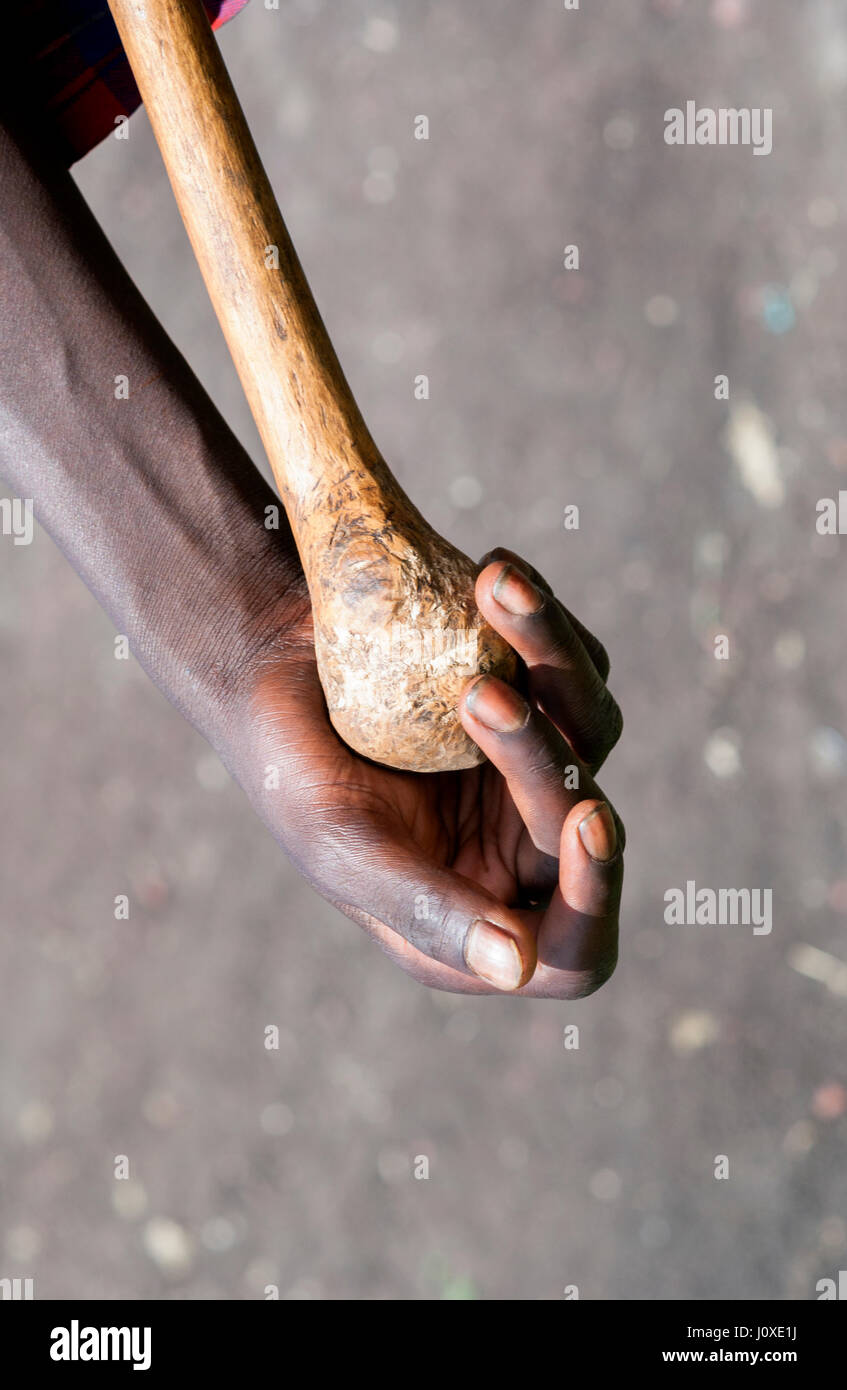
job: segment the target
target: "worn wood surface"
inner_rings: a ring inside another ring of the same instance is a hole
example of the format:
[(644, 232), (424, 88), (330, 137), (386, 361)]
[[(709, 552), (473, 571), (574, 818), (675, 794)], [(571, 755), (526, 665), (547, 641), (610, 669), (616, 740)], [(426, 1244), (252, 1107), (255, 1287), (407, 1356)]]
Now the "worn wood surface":
[(475, 567), (469, 559), (434, 532), (403, 492), (376, 448), (344, 376), (272, 192), (200, 0), (108, 0), (148, 113), (191, 243), (263, 441), (299, 550), (313, 603), (318, 669), (335, 730), (358, 752), (392, 766), (420, 772), (473, 766), (482, 756), (462, 728), (454, 710), (462, 687), (477, 672), (490, 671), (510, 680), (516, 667), (513, 652), (481, 618), (473, 597)]

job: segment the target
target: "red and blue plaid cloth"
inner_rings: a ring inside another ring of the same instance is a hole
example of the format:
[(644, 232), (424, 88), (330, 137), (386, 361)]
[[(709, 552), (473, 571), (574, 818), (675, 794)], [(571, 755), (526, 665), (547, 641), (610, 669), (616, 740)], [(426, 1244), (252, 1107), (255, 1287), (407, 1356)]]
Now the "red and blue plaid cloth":
[[(11, 24), (4, 18), (6, 56), (14, 62), (19, 80), (25, 82), (30, 103), (34, 103), (59, 145), (59, 156), (71, 165), (114, 129), (116, 116), (128, 115), (140, 105), (141, 99), (105, 0), (19, 0)], [(247, 4), (248, 0), (202, 0), (214, 29), (225, 23)]]

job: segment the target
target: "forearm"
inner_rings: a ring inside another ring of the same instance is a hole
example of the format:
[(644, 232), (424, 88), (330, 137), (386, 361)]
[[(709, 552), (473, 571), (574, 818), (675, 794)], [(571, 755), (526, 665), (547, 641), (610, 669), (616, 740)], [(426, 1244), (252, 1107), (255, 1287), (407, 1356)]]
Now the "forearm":
[[(265, 508), (277, 501), (124, 272), (69, 176), (24, 153), (9, 130), (0, 126), (0, 468), (16, 495), (33, 499), (36, 514), (128, 639), (135, 654), (167, 695), (218, 747), (223, 740), (240, 671), (275, 627), (287, 601), (302, 604), (303, 579), (283, 513), (279, 532), (264, 528)], [(116, 397), (116, 377), (128, 378), (128, 398)]]

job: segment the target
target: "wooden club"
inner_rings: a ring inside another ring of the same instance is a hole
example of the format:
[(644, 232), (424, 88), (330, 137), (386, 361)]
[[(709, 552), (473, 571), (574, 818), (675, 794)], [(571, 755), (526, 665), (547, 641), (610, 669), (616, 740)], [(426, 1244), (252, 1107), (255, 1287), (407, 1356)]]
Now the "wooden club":
[(398, 485), (374, 444), (345, 379), (271, 189), (200, 0), (108, 0), (143, 99), (199, 266), (262, 438), (296, 541), (312, 600), (318, 670), (333, 726), (358, 753), (396, 768), (428, 772), (470, 767), (484, 759), (455, 714), (459, 695), (471, 677), (489, 672), (509, 681), (517, 668), (512, 649), (483, 621), (474, 600), (475, 565), (429, 526)]

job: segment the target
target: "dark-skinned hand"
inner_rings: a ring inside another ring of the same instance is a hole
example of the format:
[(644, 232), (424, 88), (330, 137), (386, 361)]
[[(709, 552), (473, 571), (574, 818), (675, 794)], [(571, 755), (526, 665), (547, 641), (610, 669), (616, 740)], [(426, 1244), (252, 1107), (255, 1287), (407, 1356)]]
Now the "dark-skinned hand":
[(352, 752), (336, 735), (328, 720), (315, 662), (308, 602), (288, 603), (284, 631), (266, 647), (251, 681), (253, 777), (239, 777), (298, 867), (322, 895), (359, 924), (414, 978), (433, 987), (465, 993), (503, 993), (570, 999), (590, 994), (607, 980), (616, 965), (625, 832), (593, 777), (621, 733), (621, 714), (606, 685), (609, 661), (601, 644), (569, 613), (531, 567), (509, 551), (494, 550), (483, 560), (475, 591), (481, 613), (522, 658), (522, 693), (491, 676), (479, 678), (464, 691), (459, 711), (464, 727), (488, 757), (481, 766), (455, 773), (410, 774), (377, 765)]

